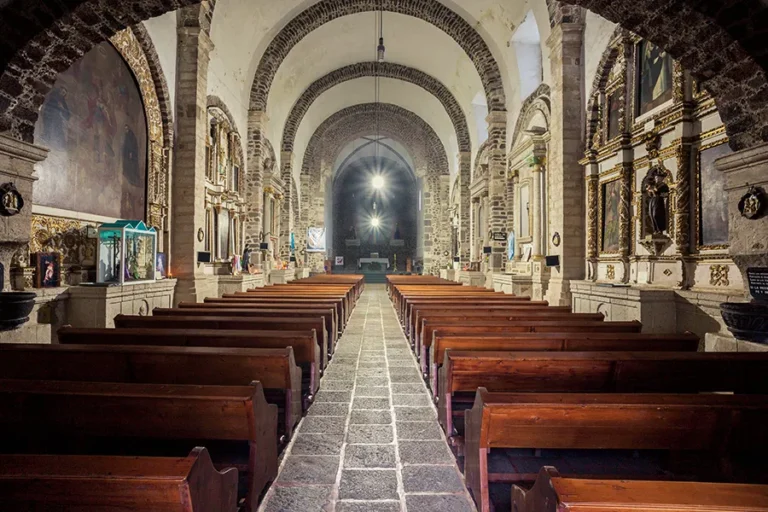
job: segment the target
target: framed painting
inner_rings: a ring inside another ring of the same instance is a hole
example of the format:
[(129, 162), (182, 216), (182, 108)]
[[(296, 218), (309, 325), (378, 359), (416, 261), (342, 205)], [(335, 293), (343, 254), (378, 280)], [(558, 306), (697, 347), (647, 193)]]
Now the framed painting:
[(606, 253), (618, 253), (620, 249), (620, 219), (621, 189), (620, 180), (617, 179), (601, 184), (601, 252)]
[(59, 253), (47, 253), (40, 252), (32, 254), (33, 263), (35, 267), (35, 288), (52, 288), (60, 286), (61, 282), (61, 257)]
[(723, 249), (727, 247), (729, 242), (729, 219), (727, 197), (723, 192), (725, 185), (725, 175), (716, 169), (714, 163), (719, 158), (728, 155), (732, 152), (729, 146), (725, 141), (701, 147), (698, 153), (698, 185), (697, 189), (698, 225), (698, 244), (700, 249)]
[(219, 259), (228, 260), (230, 256), (230, 212), (223, 209), (219, 211), (218, 217), (219, 253)]
[(608, 95), (606, 100), (607, 104), (606, 106), (607, 112), (607, 125), (606, 130), (607, 140), (612, 140), (620, 135), (620, 127), (621, 105), (622, 98), (621, 97), (621, 90), (619, 89)]
[(307, 244), (307, 252), (312, 253), (324, 253), (326, 250), (326, 232), (325, 228), (319, 227), (308, 227)]
[(673, 98), (673, 64), (672, 59), (665, 51), (648, 41), (642, 40), (637, 46), (637, 80), (638, 88), (637, 115), (642, 115), (665, 103)]

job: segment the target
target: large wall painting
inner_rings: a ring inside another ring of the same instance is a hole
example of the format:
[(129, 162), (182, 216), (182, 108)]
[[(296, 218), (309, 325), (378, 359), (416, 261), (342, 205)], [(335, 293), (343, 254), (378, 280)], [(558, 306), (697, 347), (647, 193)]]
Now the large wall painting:
[(727, 194), (723, 193), (725, 186), (725, 175), (716, 169), (714, 164), (715, 160), (732, 153), (727, 142), (701, 150), (699, 156), (699, 191), (700, 196), (699, 205), (700, 226), (699, 233), (699, 245), (704, 248), (723, 247), (729, 243), (729, 228)]
[(35, 129), (35, 142), (52, 150), (38, 170), (40, 178), (35, 185), (34, 202), (40, 205), (115, 218), (140, 220), (145, 218), (147, 162), (147, 120), (140, 92), (132, 72), (113, 45), (105, 42), (98, 45), (59, 76), (43, 105)]
[(644, 114), (672, 99), (673, 95), (672, 84), (672, 71), (673, 65), (671, 57), (664, 51), (652, 43), (642, 40), (638, 45), (638, 60), (639, 90), (638, 115)]
[(621, 191), (621, 183), (619, 179), (602, 184), (602, 252), (607, 253), (618, 253), (620, 249), (620, 219)]

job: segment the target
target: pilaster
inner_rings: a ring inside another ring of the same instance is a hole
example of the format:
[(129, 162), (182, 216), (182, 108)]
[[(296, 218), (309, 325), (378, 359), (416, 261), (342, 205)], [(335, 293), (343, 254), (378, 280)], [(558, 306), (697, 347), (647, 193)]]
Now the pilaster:
[(245, 242), (251, 244), (258, 244), (262, 241), (259, 236), (263, 231), (263, 170), (262, 163), (264, 139), (263, 134), (263, 127), (267, 120), (266, 112), (250, 110), (248, 114), (247, 156), (248, 170), (246, 178), (246, 185), (245, 196), (247, 204), (247, 211), (245, 223)]
[(180, 10), (178, 16), (176, 109), (176, 145), (172, 186), (172, 216), (173, 236), (171, 241), (173, 274), (178, 278), (175, 297), (176, 301), (199, 300), (211, 293), (202, 269), (197, 263), (197, 253), (204, 250), (204, 241), (198, 237), (198, 231), (205, 227), (205, 190), (207, 111), (207, 79), (210, 56), (214, 46), (207, 31), (192, 21), (206, 18), (203, 11), (207, 8), (207, 1), (203, 3)]
[(582, 127), (582, 65), (582, 50), (584, 27), (582, 23), (557, 24), (553, 29), (547, 43), (550, 49), (551, 77), (552, 84), (551, 93), (552, 112), (550, 130), (551, 135), (547, 168), (548, 178), (547, 182), (549, 225), (549, 231), (562, 235), (560, 247), (551, 247), (548, 239), (544, 249), (548, 254), (560, 256), (560, 267), (553, 269), (547, 298), (552, 305), (571, 304), (569, 281), (583, 278), (585, 246), (584, 189), (583, 171), (578, 163), (583, 154)]
[(471, 254), (471, 198), (470, 194), (471, 172), (471, 167), (472, 161), (470, 152), (463, 152), (459, 154), (459, 185), (460, 189), (459, 193), (460, 201), (459, 215), (460, 219), (459, 236), (459, 254), (462, 264), (466, 264), (470, 262)]

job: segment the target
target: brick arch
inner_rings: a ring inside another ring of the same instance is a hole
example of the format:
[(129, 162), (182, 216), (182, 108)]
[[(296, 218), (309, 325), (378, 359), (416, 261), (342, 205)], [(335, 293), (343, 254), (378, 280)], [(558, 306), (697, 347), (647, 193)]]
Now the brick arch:
[(371, 134), (375, 129), (377, 119), (380, 134), (398, 141), (411, 152), (416, 166), (425, 166), (444, 175), (449, 175), (448, 157), (442, 142), (429, 124), (415, 114), (399, 106), (388, 104), (367, 103), (346, 108), (331, 116), (319, 126), (312, 136), (305, 152), (302, 168), (302, 174), (311, 174), (317, 170), (321, 160), (329, 161), (335, 159), (345, 146), (357, 138)]
[(328, 74), (311, 84), (294, 105), (286, 121), (283, 133), (282, 146), (282, 152), (293, 151), (296, 133), (304, 116), (316, 99), (326, 91), (341, 83), (363, 77), (370, 77), (377, 76), (405, 81), (419, 86), (437, 98), (443, 106), (450, 117), (455, 130), (460, 151), (465, 152), (471, 151), (471, 141), (466, 118), (462, 109), (455, 97), (448, 88), (435, 78), (423, 72), (413, 68), (393, 63), (363, 62), (343, 67)]
[(207, 104), (208, 108), (216, 108), (222, 111), (226, 117), (233, 131), (240, 137), (239, 131), (235, 122), (234, 117), (228, 107), (220, 97), (213, 95), (208, 95), (207, 100)]
[(546, 84), (541, 84), (522, 104), (511, 141), (511, 148), (514, 148), (524, 128), (530, 121), (532, 116), (538, 111), (544, 111), (537, 106), (541, 106), (547, 111), (545, 115), (548, 121), (551, 109), (550, 104), (550, 87)]
[(476, 30), (460, 16), (437, 0), (382, 0), (375, 2), (368, 0), (322, 0), (296, 16), (279, 32), (266, 49), (257, 69), (251, 91), (250, 110), (257, 111), (265, 111), (272, 82), (281, 64), (293, 48), (306, 36), (321, 26), (343, 16), (380, 10), (416, 17), (442, 30), (459, 44), (473, 62), (479, 74), (484, 87), (489, 111), (506, 111), (506, 99), (500, 69), (487, 44)]
[[(54, 0), (12, 0), (0, 10), (0, 32), (3, 36), (0, 52), (0, 132), (7, 132), (13, 137), (29, 142), (34, 141), (34, 128), (40, 107), (55, 82), (58, 74), (66, 70), (92, 48), (125, 28), (137, 25), (144, 20), (200, 2), (195, 0), (69, 0), (65, 2)], [(213, 4), (205, 16), (204, 24), (211, 20)]]
[(744, 149), (768, 140), (768, 50), (764, 43), (768, 30), (764, 21), (768, 11), (768, 5), (758, 0), (678, 0), (674, 2), (662, 2), (658, 0), (562, 0), (567, 3), (584, 7), (662, 47), (683, 65), (714, 97), (734, 150)]
[(158, 53), (152, 40), (143, 24), (136, 24), (131, 29), (145, 56), (150, 69), (162, 117), (163, 125), (164, 137), (168, 144), (171, 144), (174, 139), (174, 120), (173, 116), (174, 108), (171, 102), (171, 98), (168, 85), (165, 74), (162, 69)]

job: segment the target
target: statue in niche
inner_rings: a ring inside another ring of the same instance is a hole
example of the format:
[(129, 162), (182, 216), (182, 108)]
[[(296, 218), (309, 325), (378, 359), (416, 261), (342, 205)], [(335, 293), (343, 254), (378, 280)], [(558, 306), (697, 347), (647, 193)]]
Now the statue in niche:
[(660, 167), (653, 167), (643, 181), (643, 190), (646, 195), (647, 212), (649, 225), (653, 234), (663, 234), (668, 228), (668, 201), (670, 189), (666, 182), (667, 174)]
[(347, 237), (348, 240), (356, 240), (357, 238), (356, 228), (355, 228), (354, 224), (350, 226)]
[(394, 237), (394, 240), (401, 240), (402, 238), (401, 232), (400, 229), (399, 224), (396, 224), (396, 226), (393, 237)]

